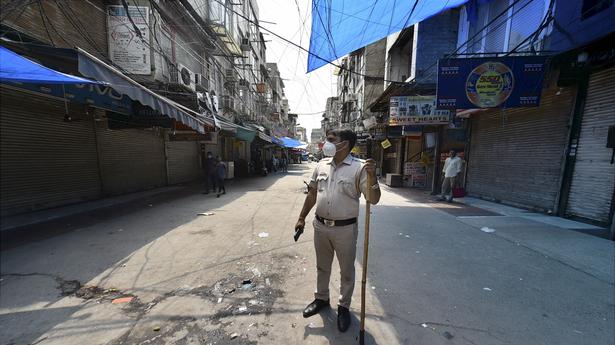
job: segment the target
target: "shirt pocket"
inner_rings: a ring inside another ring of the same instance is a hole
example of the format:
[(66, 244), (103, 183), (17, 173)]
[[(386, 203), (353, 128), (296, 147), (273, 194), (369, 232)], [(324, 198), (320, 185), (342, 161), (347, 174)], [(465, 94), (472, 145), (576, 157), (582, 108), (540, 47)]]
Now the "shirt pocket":
[(339, 180), (339, 186), (342, 192), (348, 196), (352, 198), (357, 198), (359, 197), (359, 193), (357, 189), (356, 183), (354, 179), (343, 178)]
[(320, 174), (322, 175), (318, 175), (316, 179), (317, 187), (318, 192), (323, 192), (326, 187), (326, 185), (328, 181), (328, 175), (324, 174)]

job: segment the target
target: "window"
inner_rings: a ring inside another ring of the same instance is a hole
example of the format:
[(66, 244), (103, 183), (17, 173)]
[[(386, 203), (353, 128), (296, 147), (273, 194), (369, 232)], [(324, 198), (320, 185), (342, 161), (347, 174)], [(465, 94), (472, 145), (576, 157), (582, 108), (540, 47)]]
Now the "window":
[(613, 0), (583, 0), (582, 8), (581, 13), (581, 19), (586, 19), (600, 12), (605, 10), (613, 5)]
[(501, 52), (505, 50), (505, 44), (507, 39), (506, 35), (507, 29), (508, 14), (504, 14), (498, 17), (502, 12), (506, 10), (509, 5), (507, 0), (499, 0), (490, 2), (488, 12), (488, 22), (493, 21), (486, 30), (487, 32), (485, 38), (485, 52)]
[(514, 15), (512, 19), (510, 33), (510, 40), (507, 49), (512, 50), (520, 43), (536, 31), (543, 19), (545, 14), (545, 2), (543, 1), (522, 0), (514, 6), (513, 11)]

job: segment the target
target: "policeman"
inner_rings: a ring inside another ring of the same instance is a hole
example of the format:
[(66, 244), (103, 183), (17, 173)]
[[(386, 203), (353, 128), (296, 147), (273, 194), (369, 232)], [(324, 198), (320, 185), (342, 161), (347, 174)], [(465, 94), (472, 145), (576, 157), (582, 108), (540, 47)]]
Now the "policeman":
[[(357, 218), (359, 214), (359, 200), (362, 193), (367, 198), (369, 188), (372, 205), (380, 200), (380, 191), (375, 174), (375, 160), (362, 161), (349, 155), (356, 142), (356, 134), (350, 130), (332, 130), (327, 133), (327, 141), (323, 147), (323, 153), (328, 157), (319, 162), (311, 177), (309, 191), (295, 229), (304, 229), (306, 216), (316, 204), (316, 213), (314, 223), (314, 240), (317, 262), (317, 286), (315, 294), (315, 300), (304, 309), (303, 314), (305, 318), (315, 315), (321, 310), (329, 306), (329, 284), (333, 257), (335, 252), (339, 263), (341, 274), (341, 283), (338, 310), (338, 329), (344, 333), (350, 325), (350, 314), (349, 309), (355, 282), (355, 270), (354, 266), (358, 229)], [(369, 175), (374, 184), (370, 186), (367, 185)]]

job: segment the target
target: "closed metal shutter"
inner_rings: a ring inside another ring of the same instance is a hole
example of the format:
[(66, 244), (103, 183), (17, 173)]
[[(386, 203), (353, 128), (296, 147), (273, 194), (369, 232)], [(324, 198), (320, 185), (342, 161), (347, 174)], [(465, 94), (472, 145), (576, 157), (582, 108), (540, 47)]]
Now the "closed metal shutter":
[(193, 141), (170, 141), (166, 143), (169, 184), (174, 184), (196, 180), (201, 177), (202, 171), (199, 159), (199, 147), (197, 142)]
[(567, 214), (601, 222), (608, 223), (612, 200), (615, 189), (615, 165), (610, 164), (612, 149), (606, 147), (607, 135), (609, 126), (615, 125), (615, 68), (611, 68), (591, 75), (589, 83), (585, 107), (583, 115), (575, 162), (567, 208)]
[(472, 131), (468, 166), (467, 189), (470, 194), (477, 196), (535, 209), (546, 211), (554, 209), (560, 186), (560, 179), (565, 147), (567, 143), (568, 129), (574, 92), (574, 88), (551, 89), (543, 91), (540, 107), (532, 108), (493, 109), (472, 117)]
[(71, 122), (64, 122), (65, 106), (63, 101), (1, 87), (0, 112), (0, 157), (1, 215), (6, 216), (99, 198), (101, 190), (96, 148), (96, 142), (92, 117), (85, 114), (83, 106), (76, 104), (69, 104), (69, 114), (75, 120)]
[(164, 149), (164, 142), (162, 137), (159, 133), (148, 130), (131, 129), (119, 130), (99, 130), (98, 135), (103, 182), (103, 191), (105, 195), (115, 195), (157, 187), (166, 185), (166, 173)]

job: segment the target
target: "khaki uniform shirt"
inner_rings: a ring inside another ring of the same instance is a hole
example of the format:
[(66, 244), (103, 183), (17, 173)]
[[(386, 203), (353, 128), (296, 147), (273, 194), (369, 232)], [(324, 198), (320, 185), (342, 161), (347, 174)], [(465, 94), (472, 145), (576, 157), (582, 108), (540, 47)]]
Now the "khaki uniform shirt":
[(340, 165), (336, 166), (332, 158), (325, 158), (319, 162), (310, 180), (310, 188), (317, 188), (316, 214), (323, 218), (331, 220), (341, 220), (359, 217), (359, 200), (362, 194), (367, 195), (367, 173), (364, 168), (364, 161), (348, 155)]

